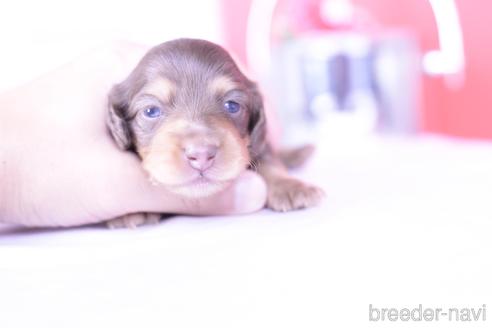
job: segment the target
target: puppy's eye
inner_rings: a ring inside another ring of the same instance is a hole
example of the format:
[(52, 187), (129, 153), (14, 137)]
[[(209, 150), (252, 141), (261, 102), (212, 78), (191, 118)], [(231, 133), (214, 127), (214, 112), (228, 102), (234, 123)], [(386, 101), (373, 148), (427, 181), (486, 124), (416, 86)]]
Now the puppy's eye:
[(224, 107), (227, 112), (233, 114), (238, 112), (241, 108), (240, 104), (234, 101), (227, 101), (224, 103)]
[(144, 109), (143, 113), (146, 117), (151, 118), (157, 118), (161, 116), (162, 114), (162, 110), (158, 107), (153, 106), (145, 109)]

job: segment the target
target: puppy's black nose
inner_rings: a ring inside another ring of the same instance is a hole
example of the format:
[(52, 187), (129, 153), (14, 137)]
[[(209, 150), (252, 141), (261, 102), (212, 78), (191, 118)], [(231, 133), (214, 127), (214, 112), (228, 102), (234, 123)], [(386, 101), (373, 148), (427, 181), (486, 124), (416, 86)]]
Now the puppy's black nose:
[(218, 147), (213, 145), (188, 145), (184, 151), (187, 159), (191, 167), (197, 170), (202, 172), (208, 169), (213, 165), (217, 152)]

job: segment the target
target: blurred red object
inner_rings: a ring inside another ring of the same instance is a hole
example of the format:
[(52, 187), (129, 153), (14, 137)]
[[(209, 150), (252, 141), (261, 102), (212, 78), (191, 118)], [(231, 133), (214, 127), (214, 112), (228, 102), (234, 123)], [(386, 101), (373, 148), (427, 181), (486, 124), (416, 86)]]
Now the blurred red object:
[[(482, 1), (455, 0), (462, 28), (466, 63), (464, 84), (454, 89), (447, 86), (442, 76), (423, 75), (421, 114), (421, 130), (464, 137), (492, 139), (492, 92), (490, 88), (492, 81), (492, 39), (489, 34), (490, 17), (489, 13), (492, 9), (492, 2)], [(422, 53), (439, 48), (439, 43), (436, 22), (428, 0), (403, 1), (385, 0), (352, 0), (354, 4), (365, 9), (385, 28), (401, 28), (410, 30), (417, 36)], [(238, 55), (243, 62), (247, 65), (246, 50), (246, 37), (247, 21), (251, 0), (222, 0), (224, 23), (224, 34), (226, 46)], [(321, 0), (298, 0), (290, 3), (288, 13), (290, 22), (295, 22), (295, 33), (313, 29), (330, 29), (320, 18), (319, 11)], [(287, 0), (280, 0), (278, 6), (286, 5)]]

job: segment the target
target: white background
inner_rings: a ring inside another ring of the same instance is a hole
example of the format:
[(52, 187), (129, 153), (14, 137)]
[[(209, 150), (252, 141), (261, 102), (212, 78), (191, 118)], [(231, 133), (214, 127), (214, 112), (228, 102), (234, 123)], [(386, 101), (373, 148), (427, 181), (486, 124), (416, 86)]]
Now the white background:
[(149, 45), (153, 45), (178, 37), (190, 37), (203, 38), (217, 42), (221, 40), (218, 0), (202, 0), (198, 1), (188, 0), (140, 0), (136, 1), (98, 0), (71, 1), (63, 0), (18, 0), (12, 1), (0, 0), (0, 91), (16, 86), (56, 67), (84, 52), (101, 44), (117, 40), (131, 41)]

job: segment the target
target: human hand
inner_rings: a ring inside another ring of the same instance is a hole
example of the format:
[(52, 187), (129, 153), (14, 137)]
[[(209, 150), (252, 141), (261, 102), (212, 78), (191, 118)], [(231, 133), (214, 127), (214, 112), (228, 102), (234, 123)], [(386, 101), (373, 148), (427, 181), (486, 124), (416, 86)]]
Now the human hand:
[(225, 190), (210, 197), (192, 200), (181, 197), (150, 183), (138, 160), (134, 155), (119, 150), (107, 132), (105, 121), (107, 109), (107, 93), (113, 84), (127, 75), (147, 49), (130, 44), (115, 44), (93, 51), (75, 61), (26, 85), (0, 96), (0, 221), (33, 226), (72, 226), (100, 222), (129, 213), (144, 212), (180, 213), (198, 215), (225, 214), (238, 214), (256, 211), (264, 206), (266, 195), (266, 188), (262, 179), (252, 171), (245, 172)]

